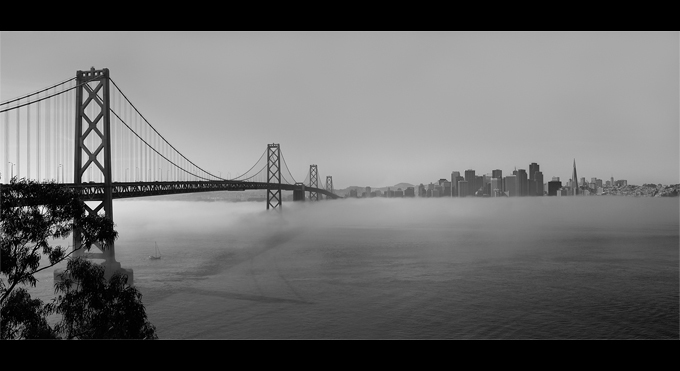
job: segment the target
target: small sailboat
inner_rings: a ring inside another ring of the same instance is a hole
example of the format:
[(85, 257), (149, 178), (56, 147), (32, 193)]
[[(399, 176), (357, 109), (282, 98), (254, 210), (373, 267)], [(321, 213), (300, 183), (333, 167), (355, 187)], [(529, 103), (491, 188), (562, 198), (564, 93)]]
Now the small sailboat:
[(153, 260), (160, 260), (161, 258), (160, 250), (159, 249), (157, 245), (157, 243), (155, 243), (155, 255), (152, 255), (148, 257), (148, 259)]

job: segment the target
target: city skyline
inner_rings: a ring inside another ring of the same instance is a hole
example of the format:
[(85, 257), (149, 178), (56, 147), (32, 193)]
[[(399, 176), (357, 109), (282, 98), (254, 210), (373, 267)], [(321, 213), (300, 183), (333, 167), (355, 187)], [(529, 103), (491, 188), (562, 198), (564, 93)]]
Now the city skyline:
[[(495, 174), (497, 173), (501, 175), (501, 180), (504, 176), (502, 174), (512, 173), (514, 171), (523, 170), (527, 171), (527, 176), (533, 173), (529, 170), (534, 165), (540, 168), (540, 163), (533, 162), (524, 168), (518, 167), (508, 171), (500, 169), (495, 169), (478, 174), (476, 169), (455, 170), (450, 173), (450, 177), (452, 177), (454, 173), (459, 175), (466, 173), (464, 172), (470, 170), (477, 176), (483, 175), (481, 176), (491, 175), (491, 178), (496, 178)], [(671, 185), (680, 184), (680, 182), (672, 183), (663, 183), (652, 181), (648, 181), (638, 184), (629, 181), (627, 177), (616, 177), (612, 176), (608, 177), (604, 176), (593, 176), (591, 175), (587, 177), (583, 176), (577, 178), (580, 180), (585, 179), (596, 179), (601, 180), (604, 185), (604, 181), (611, 182), (611, 178), (617, 181), (622, 180), (626, 181), (629, 184), (641, 185), (646, 184), (656, 184)], [(343, 188), (355, 187), (382, 188), (392, 187), (399, 184), (410, 184), (414, 186), (421, 184), (435, 183), (437, 180), (430, 180), (426, 181), (412, 182), (403, 181), (390, 185), (371, 185), (353, 184)], [(566, 184), (566, 181), (571, 181), (577, 172), (571, 167), (569, 176), (561, 176), (555, 175), (547, 178), (542, 170), (541, 173), (544, 186), (547, 186), (548, 182), (554, 178), (558, 178)], [(435, 175), (431, 179), (443, 179)], [(573, 159), (573, 166), (577, 165), (575, 159)], [(588, 184), (593, 182), (587, 182)]]
[[(445, 176), (453, 170), (478, 169), (481, 173), (502, 168), (504, 175), (535, 162), (541, 163), (545, 183), (553, 177), (568, 178), (574, 157), (579, 165), (579, 173), (589, 177), (627, 179), (630, 184), (656, 183), (673, 184), (679, 183), (678, 32), (185, 32), (4, 32), (0, 33), (0, 101), (4, 101), (74, 76), (77, 70), (108, 67), (112, 77), (158, 130), (197, 164), (215, 173), (236, 174), (247, 171), (270, 143), (279, 143), (295, 177), (304, 178), (310, 164), (318, 164), (320, 176), (332, 175), (336, 188), (364, 185), (380, 186)], [(75, 45), (83, 46), (83, 53), (72, 52)]]

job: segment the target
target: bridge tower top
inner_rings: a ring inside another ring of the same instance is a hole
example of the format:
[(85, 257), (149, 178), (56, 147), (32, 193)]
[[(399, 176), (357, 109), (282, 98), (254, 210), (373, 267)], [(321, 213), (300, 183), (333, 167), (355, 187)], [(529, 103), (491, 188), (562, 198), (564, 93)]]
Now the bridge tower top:
[[(76, 74), (78, 80), (82, 80), (82, 79), (99, 77), (99, 76), (107, 78), (109, 77), (109, 70), (108, 68), (104, 68), (100, 70), (97, 70), (93, 67), (92, 66), (90, 70), (81, 71), (83, 70), (78, 70)], [(83, 81), (78, 81), (81, 82)]]

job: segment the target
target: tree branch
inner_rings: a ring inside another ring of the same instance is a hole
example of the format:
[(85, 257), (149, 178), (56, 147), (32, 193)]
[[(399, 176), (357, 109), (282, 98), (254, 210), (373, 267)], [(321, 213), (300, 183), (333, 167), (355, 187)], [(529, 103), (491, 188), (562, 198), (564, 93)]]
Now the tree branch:
[(65, 260), (76, 251), (80, 250), (80, 249), (84, 248), (84, 245), (81, 245), (81, 246), (77, 248), (66, 254), (63, 258), (56, 262), (38, 269), (33, 272), (33, 273), (37, 273), (41, 271), (52, 267), (64, 261)]

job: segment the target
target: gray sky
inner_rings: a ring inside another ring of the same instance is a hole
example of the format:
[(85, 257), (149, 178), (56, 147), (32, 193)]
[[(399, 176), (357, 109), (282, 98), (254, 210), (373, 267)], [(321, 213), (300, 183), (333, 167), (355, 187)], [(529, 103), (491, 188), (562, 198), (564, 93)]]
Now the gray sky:
[(179, 32), (4, 32), (0, 33), (0, 101), (11, 99), (75, 76), (77, 70), (109, 68), (111, 77), (142, 113), (176, 148), (207, 171), (236, 174), (246, 172), (258, 159), (269, 143), (279, 143), (292, 173), (302, 181), (311, 164), (318, 164), (320, 176), (332, 175), (335, 188), (351, 186), (389, 186), (401, 182), (428, 183), (471, 168), (481, 175), (500, 168), (505, 175), (537, 161), (547, 182), (554, 176), (569, 179), (575, 158), (579, 177), (627, 179), (631, 183), (680, 183), (679, 32)]

